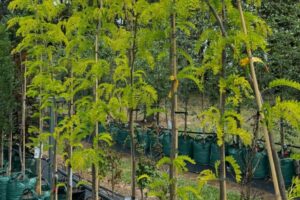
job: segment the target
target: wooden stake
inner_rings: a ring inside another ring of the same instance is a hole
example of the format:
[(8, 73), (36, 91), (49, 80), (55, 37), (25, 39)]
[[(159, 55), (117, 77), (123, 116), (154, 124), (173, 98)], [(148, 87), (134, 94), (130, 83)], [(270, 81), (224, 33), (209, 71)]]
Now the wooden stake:
[(176, 15), (175, 10), (176, 0), (173, 0), (173, 7), (171, 16), (170, 20), (171, 30), (170, 37), (171, 41), (170, 54), (170, 65), (172, 72), (173, 79), (171, 93), (171, 111), (172, 133), (172, 140), (171, 157), (170, 174), (169, 174), (171, 182), (170, 189), (170, 200), (177, 200), (177, 193), (176, 195), (177, 187), (177, 179), (178, 173), (176, 168), (174, 165), (174, 161), (177, 157), (178, 155), (177, 150), (178, 152), (178, 134), (176, 116), (175, 112), (177, 111), (177, 78), (177, 58), (176, 51), (177, 53), (176, 34)]

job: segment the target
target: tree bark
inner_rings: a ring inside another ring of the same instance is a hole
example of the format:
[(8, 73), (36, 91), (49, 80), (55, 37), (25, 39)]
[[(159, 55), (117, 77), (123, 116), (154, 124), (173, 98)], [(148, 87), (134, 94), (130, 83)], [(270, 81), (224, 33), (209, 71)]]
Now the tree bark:
[[(265, 121), (265, 117), (263, 112), (262, 111), (263, 103), (256, 76), (255, 68), (254, 63), (252, 57), (252, 52), (251, 48), (247, 45), (247, 53), (249, 60), (250, 64), (251, 78), (252, 76), (254, 90), (257, 104), (261, 119), (263, 122), (262, 126), (263, 128), (264, 136), (266, 141), (265, 142), (269, 159), (270, 166), (271, 168), (272, 178), (275, 191), (276, 199), (277, 200), (282, 200), (280, 199), (286, 200), (287, 198), (286, 196), (284, 182), (282, 184), (282, 174), (278, 172), (280, 172), (280, 167), (276, 170), (275, 162), (278, 161), (277, 153), (274, 155), (272, 146), (274, 146), (274, 142), (272, 141), (272, 137), (268, 130), (267, 125)], [(245, 21), (242, 7), (241, 2), (242, 1), (238, 0), (237, 2), (244, 34), (246, 35), (248, 34)], [(277, 160), (276, 159), (277, 156)]]
[[(21, 127), (22, 137), (21, 141), (22, 147), (22, 156), (20, 156), (21, 164), (21, 172), (23, 176), (24, 178), (25, 176), (25, 171), (26, 165), (25, 167), (26, 151), (26, 100), (27, 82), (26, 74), (27, 72), (26, 65), (23, 65), (22, 62), (22, 58), (20, 53), (20, 57), (21, 67), (22, 65), (24, 66), (22, 92), (22, 116)], [(20, 153), (21, 155), (21, 152)]]
[[(133, 113), (135, 108), (131, 107), (130, 109), (129, 107), (129, 129), (131, 141), (131, 173), (132, 171), (131, 178), (131, 196), (133, 200), (136, 198), (136, 159), (135, 144), (133, 117), (134, 119), (134, 113)], [(131, 90), (133, 93), (134, 79), (134, 74), (135, 68), (134, 70), (135, 58), (136, 47), (137, 29), (137, 17), (136, 13), (132, 10), (133, 18), (134, 19), (130, 20), (129, 27), (127, 27), (131, 32), (133, 39), (131, 47), (128, 53), (129, 58), (130, 76), (130, 82)], [(134, 99), (134, 98), (131, 93), (131, 100), (133, 103)], [(134, 0), (132, 2), (133, 6), (135, 5), (136, 1)]]
[[(227, 196), (226, 177), (226, 170), (225, 151), (226, 151), (225, 146), (225, 133), (222, 138), (222, 144), (220, 148), (220, 168), (221, 166), (220, 173), (220, 200), (227, 200)], [(226, 92), (220, 92), (220, 105), (221, 119), (222, 129), (224, 133), (225, 126), (223, 121), (225, 110)], [(225, 4), (224, 0), (222, 0), (222, 17), (220, 18), (221, 22), (221, 27), (222, 37), (227, 38), (225, 24), (226, 20), (225, 13), (226, 13), (225, 8)], [(222, 51), (222, 58), (221, 62), (222, 66), (221, 72), (220, 79), (226, 79), (225, 66), (226, 68), (226, 51), (224, 48)]]
[[(52, 141), (54, 142), (53, 147), (53, 159), (52, 168), (52, 172), (51, 191), (51, 200), (56, 200), (58, 199), (57, 188), (57, 154), (57, 144), (58, 136), (56, 136), (56, 138)], [(53, 99), (53, 106), (52, 110), (54, 117), (54, 127), (58, 126), (57, 125), (57, 119), (56, 104), (56, 100), (54, 96)]]
[(281, 143), (280, 141), (281, 147), (281, 155), (283, 159), (284, 157), (284, 150), (285, 142), (284, 127), (284, 122), (282, 118), (280, 118), (280, 139)]
[[(186, 137), (187, 135), (187, 128), (188, 114), (188, 103), (189, 99), (187, 98), (185, 102), (185, 106), (184, 121), (184, 131)], [(187, 93), (186, 95), (188, 95)]]
[(177, 88), (178, 84), (177, 75), (177, 58), (176, 51), (177, 53), (176, 34), (176, 14), (175, 9), (176, 1), (174, 0), (172, 2), (173, 6), (171, 15), (170, 20), (171, 29), (170, 38), (171, 42), (170, 53), (170, 65), (172, 73), (173, 79), (172, 83), (171, 96), (171, 111), (172, 133), (172, 140), (171, 157), (170, 174), (169, 174), (171, 182), (170, 189), (170, 200), (177, 200), (177, 179), (178, 173), (176, 168), (174, 164), (174, 160), (177, 158), (178, 154), (178, 134), (176, 116), (175, 112), (177, 111)]
[(1, 136), (0, 141), (0, 165), (2, 169), (4, 167), (4, 163), (3, 150), (3, 145), (4, 147), (3, 141), (4, 143), (3, 136), (4, 132), (2, 131), (1, 130), (0, 135), (1, 133), (0, 138)]
[[(37, 176), (36, 193), (39, 195), (43, 194), (42, 193), (42, 187), (41, 189), (42, 181), (42, 165), (41, 161), (42, 153), (42, 144), (43, 143), (39, 142), (39, 146), (40, 150), (39, 155), (37, 159)], [(43, 99), (40, 99), (40, 108), (39, 125), (39, 134), (43, 134), (43, 111), (41, 110), (42, 100)], [(39, 97), (41, 98), (43, 97)]]
[[(93, 189), (92, 193), (92, 197), (94, 200), (98, 200), (99, 198), (99, 187), (98, 172), (98, 168), (97, 164), (93, 164), (92, 167), (92, 189)], [(98, 46), (99, 40), (99, 31), (101, 24), (100, 25), (100, 21), (98, 18), (97, 25), (97, 29), (95, 37), (95, 62), (98, 63), (98, 56), (99, 44)], [(99, 81), (97, 76), (95, 80), (94, 95), (95, 102), (97, 105), (98, 99), (98, 87)], [(95, 139), (99, 132), (99, 125), (98, 121), (95, 122), (95, 127), (94, 137)], [(102, 0), (100, 0), (100, 6), (99, 4), (100, 10), (102, 7)], [(94, 147), (96, 149), (98, 149), (98, 143), (96, 143)]]
[[(68, 200), (72, 200), (73, 186), (73, 172), (72, 167), (70, 161), (67, 166), (67, 198)], [(74, 113), (74, 98), (72, 95), (69, 108), (69, 115), (70, 121)], [(70, 141), (68, 141), (67, 148), (67, 156), (69, 160), (72, 158), (73, 150), (73, 148)], [(73, 95), (73, 89), (74, 85), (72, 80), (71, 87), (71, 91)], [(71, 66), (71, 78), (73, 78), (73, 70)], [(73, 127), (71, 127), (70, 134), (71, 136), (73, 132)]]
[(7, 175), (9, 176), (11, 175), (12, 167), (12, 150), (13, 140), (12, 142), (13, 138), (13, 115), (11, 111), (9, 119), (10, 123), (9, 135), (8, 148), (8, 164)]
[[(222, 144), (220, 147), (220, 189), (220, 200), (226, 200), (227, 198), (226, 178), (226, 172), (225, 153), (225, 136), (223, 136), (222, 139)], [(220, 104), (221, 120), (222, 128), (224, 132), (224, 124), (223, 120), (225, 109), (225, 102), (226, 94), (221, 92), (220, 95)], [(225, 79), (225, 73), (226, 57), (226, 53), (224, 49), (222, 52), (222, 63), (221, 78)]]

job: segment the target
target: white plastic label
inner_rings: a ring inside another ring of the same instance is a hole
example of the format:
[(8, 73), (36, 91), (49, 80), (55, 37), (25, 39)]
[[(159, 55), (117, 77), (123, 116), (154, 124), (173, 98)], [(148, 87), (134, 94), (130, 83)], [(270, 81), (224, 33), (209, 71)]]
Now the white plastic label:
[(172, 129), (172, 124), (171, 120), (168, 120), (168, 129)]
[(34, 147), (34, 158), (37, 159), (39, 158), (40, 154), (40, 148), (38, 147)]

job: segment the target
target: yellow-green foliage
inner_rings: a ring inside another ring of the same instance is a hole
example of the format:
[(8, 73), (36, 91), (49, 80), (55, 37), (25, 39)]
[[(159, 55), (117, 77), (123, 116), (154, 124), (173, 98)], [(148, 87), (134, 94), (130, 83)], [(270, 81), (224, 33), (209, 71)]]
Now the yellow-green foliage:
[(233, 110), (227, 110), (225, 111), (223, 117), (221, 114), (218, 108), (214, 107), (210, 107), (209, 109), (199, 114), (199, 118), (202, 119), (200, 123), (202, 127), (204, 127), (209, 131), (215, 131), (217, 135), (218, 141), (217, 139), (218, 145), (222, 145), (224, 141), (223, 140), (222, 136), (223, 138), (224, 134), (236, 135), (240, 136), (240, 137), (242, 141), (245, 145), (250, 145), (252, 137), (251, 133), (244, 129), (240, 128), (239, 128), (238, 124), (242, 125), (244, 122), (244, 120), (240, 114)]
[[(188, 156), (182, 155), (179, 156), (175, 158), (173, 162), (174, 167), (181, 173), (186, 171), (188, 170), (186, 166), (187, 164), (188, 163), (195, 164), (195, 161)], [(171, 165), (171, 159), (168, 157), (164, 157), (158, 161), (157, 166), (159, 168), (163, 166), (164, 165)]]
[[(105, 153), (104, 148), (100, 149), (90, 148), (82, 148), (80, 149), (76, 149), (73, 153), (72, 157), (69, 160), (71, 161), (66, 161), (71, 163), (73, 169), (78, 171), (83, 170), (88, 170), (92, 165), (93, 164), (97, 166), (100, 162), (104, 160)], [(107, 145), (112, 145), (112, 139), (110, 134), (106, 133), (101, 133), (103, 134), (99, 134), (96, 138), (95, 137), (93, 142), (96, 144), (100, 143), (98, 142), (103, 142)], [(101, 147), (104, 147), (103, 143)]]
[(283, 101), (278, 97), (276, 100), (275, 105), (271, 106), (268, 104), (264, 104), (264, 114), (265, 112), (267, 122), (270, 129), (274, 128), (278, 122), (282, 119), (284, 120), (295, 129), (300, 130), (300, 102), (292, 100), (287, 100)]
[(232, 156), (227, 156), (225, 159), (232, 167), (235, 173), (235, 178), (238, 183), (240, 183), (240, 182), (242, 178), (242, 173), (240, 169), (240, 167), (236, 161)]
[(284, 79), (278, 79), (271, 81), (269, 84), (269, 88), (279, 87), (280, 86), (284, 86), (292, 88), (299, 90), (300, 90), (300, 83), (299, 83), (295, 81)]
[(201, 171), (198, 177), (198, 184), (200, 189), (202, 189), (204, 186), (208, 181), (212, 181), (217, 179), (216, 175), (210, 170), (205, 170)]
[(288, 191), (288, 199), (290, 200), (294, 200), (300, 197), (300, 179), (298, 177), (294, 177), (296, 178), (293, 178), (292, 185), (290, 189)]
[(227, 90), (226, 102), (227, 104), (231, 104), (234, 106), (238, 106), (243, 100), (245, 98), (251, 99), (253, 97), (252, 94), (252, 89), (249, 83), (245, 77), (240, 76), (233, 74), (231, 75), (230, 75), (225, 79), (220, 79), (219, 83), (219, 87), (220, 93), (225, 93)]
[[(177, 180), (170, 180), (169, 174), (165, 172), (159, 171), (157, 176), (150, 178), (149, 176), (145, 175), (140, 176), (139, 179), (145, 178), (150, 181), (149, 188), (149, 196), (152, 196), (162, 200), (166, 200), (169, 199), (169, 190), (168, 192), (169, 187), (172, 182), (177, 182)], [(201, 194), (203, 187), (208, 181), (217, 179), (211, 170), (205, 170), (200, 173), (197, 181), (194, 185), (178, 186), (176, 193), (177, 193), (179, 199), (188, 200), (192, 195), (196, 199), (202, 199)], [(192, 159), (187, 156), (179, 156), (174, 159), (173, 165), (178, 171), (180, 173), (187, 171), (186, 163), (196, 163)], [(157, 165), (158, 169), (165, 165), (171, 165), (171, 158), (165, 157), (158, 161)]]

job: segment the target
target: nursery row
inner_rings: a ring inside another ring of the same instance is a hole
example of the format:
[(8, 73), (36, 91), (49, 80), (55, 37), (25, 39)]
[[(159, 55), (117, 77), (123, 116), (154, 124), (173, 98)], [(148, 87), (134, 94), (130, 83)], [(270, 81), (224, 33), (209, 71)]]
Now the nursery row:
[[(267, 154), (262, 141), (258, 141), (256, 145), (253, 148), (241, 146), (231, 143), (226, 143), (226, 156), (232, 156), (236, 161), (243, 175), (249, 174), (254, 179), (264, 179), (270, 176), (270, 168)], [(186, 155), (195, 160), (197, 164), (215, 167), (216, 161), (220, 160), (220, 147), (218, 146), (216, 136), (213, 134), (203, 134), (199, 133), (195, 138), (192, 135), (181, 133), (178, 138), (178, 151), (179, 155)], [(167, 129), (156, 130), (147, 128), (147, 129), (138, 128), (136, 131), (136, 139), (137, 143), (136, 148), (141, 149), (143, 154), (144, 153), (155, 157), (170, 156), (171, 146), (171, 131)], [(282, 158), (280, 152), (278, 152), (280, 159), (281, 168), (286, 186), (290, 186), (292, 183), (293, 176), (299, 175), (299, 162), (288, 157), (290, 153), (287, 149), (287, 154)], [(130, 138), (128, 129), (125, 126), (112, 124), (109, 128), (113, 138), (117, 145), (129, 150), (130, 146)], [(104, 127), (100, 127), (100, 131), (105, 131)]]
[[(49, 176), (49, 169), (51, 168), (51, 164), (46, 160), (42, 160), (43, 164), (42, 181), (41, 187), (42, 191), (40, 196), (36, 193), (37, 179), (37, 161), (32, 154), (28, 153), (26, 157), (26, 172), (24, 176), (21, 172), (21, 165), (19, 153), (16, 145), (13, 151), (12, 158), (12, 171), (10, 175), (8, 175), (8, 149), (4, 147), (4, 165), (0, 171), (0, 200), (50, 200), (51, 192), (52, 190), (49, 182), (51, 179)], [(85, 185), (75, 186), (79, 181), (80, 180), (76, 180), (76, 176), (74, 176), (73, 185), (74, 185), (73, 194), (73, 199), (78, 200), (84, 200), (89, 198), (92, 189)], [(59, 169), (58, 172), (58, 178), (57, 182), (61, 183), (61, 185), (57, 187), (57, 198), (60, 200), (66, 200), (66, 188), (64, 184), (66, 180), (66, 175), (63, 170)], [(109, 199), (112, 194), (105, 194), (103, 200), (104, 199)], [(106, 193), (110, 191), (108, 190), (102, 187), (102, 194), (104, 189), (107, 190)], [(119, 195), (115, 194), (113, 195), (116, 197)], [(109, 196), (107, 198), (105, 196)]]

